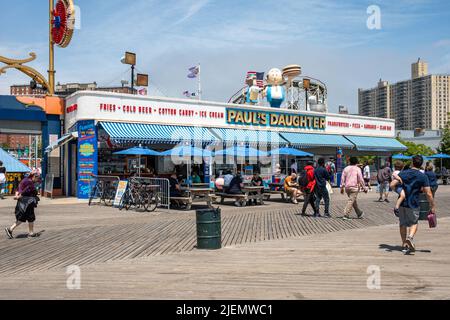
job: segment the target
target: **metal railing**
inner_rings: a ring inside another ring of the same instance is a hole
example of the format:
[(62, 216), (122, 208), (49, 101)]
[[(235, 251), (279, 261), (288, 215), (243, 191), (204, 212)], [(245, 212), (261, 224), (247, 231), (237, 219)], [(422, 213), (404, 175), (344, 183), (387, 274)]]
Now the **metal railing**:
[(170, 209), (170, 184), (169, 179), (159, 178), (136, 177), (131, 178), (135, 181), (139, 183), (151, 185), (155, 185), (159, 186), (158, 191), (159, 205), (157, 206), (169, 209)]

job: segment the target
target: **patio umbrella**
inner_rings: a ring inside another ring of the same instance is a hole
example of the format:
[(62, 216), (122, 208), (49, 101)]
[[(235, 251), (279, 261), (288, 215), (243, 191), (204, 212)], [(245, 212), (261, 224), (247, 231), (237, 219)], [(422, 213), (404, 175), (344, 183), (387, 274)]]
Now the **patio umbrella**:
[(397, 154), (395, 155), (394, 156), (393, 154), (392, 159), (397, 160), (411, 160), (412, 158), (412, 156), (409, 156), (401, 154)]
[(144, 148), (140, 145), (139, 147), (135, 147), (125, 150), (113, 153), (115, 155), (136, 155), (138, 160), (138, 174), (140, 177), (141, 171), (141, 156), (159, 156), (162, 154), (158, 152), (151, 149), (145, 148)]
[(286, 169), (288, 172), (288, 158), (289, 156), (302, 157), (313, 157), (314, 155), (310, 153), (297, 149), (289, 147), (286, 147), (278, 149), (270, 151), (271, 156), (272, 155), (282, 155), (286, 156)]
[(441, 161), (441, 173), (442, 171), (443, 163), (442, 159), (450, 159), (450, 155), (441, 153), (439, 154), (433, 155), (428, 157), (428, 158), (433, 159), (440, 159)]
[(186, 146), (179, 146), (169, 150), (162, 152), (161, 155), (166, 156), (185, 158), (187, 159), (186, 164), (187, 162), (187, 177), (189, 180), (190, 174), (190, 161), (192, 157), (202, 157), (202, 159), (205, 157), (209, 157), (213, 156), (211, 151), (206, 149), (202, 149), (188, 145), (184, 145)]

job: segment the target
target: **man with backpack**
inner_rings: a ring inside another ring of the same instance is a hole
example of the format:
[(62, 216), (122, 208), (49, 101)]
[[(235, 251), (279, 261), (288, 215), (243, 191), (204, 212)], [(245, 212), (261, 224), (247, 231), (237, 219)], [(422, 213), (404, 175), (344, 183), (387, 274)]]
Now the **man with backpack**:
[(318, 165), (314, 172), (316, 182), (315, 191), (316, 200), (315, 204), (317, 211), (317, 215), (320, 216), (320, 202), (323, 197), (325, 204), (325, 217), (331, 217), (329, 210), (330, 204), (330, 199), (329, 194), (327, 189), (327, 185), (330, 181), (330, 176), (324, 166), (325, 161), (322, 157), (318, 161)]
[(308, 162), (304, 169), (304, 172), (301, 173), (299, 177), (298, 182), (304, 195), (304, 202), (302, 210), (302, 215), (306, 215), (306, 210), (309, 203), (313, 209), (314, 213), (314, 217), (318, 217), (320, 216), (315, 204), (315, 196), (314, 192), (316, 184), (316, 180), (314, 174), (314, 168), (312, 162)]

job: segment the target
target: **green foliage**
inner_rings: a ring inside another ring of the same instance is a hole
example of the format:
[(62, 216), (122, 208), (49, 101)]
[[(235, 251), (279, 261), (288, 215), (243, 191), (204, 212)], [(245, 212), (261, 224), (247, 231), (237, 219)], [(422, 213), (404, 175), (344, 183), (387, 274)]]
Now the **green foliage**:
[(368, 165), (373, 165), (375, 163), (376, 157), (377, 156), (360, 156), (359, 158), (358, 156), (359, 163), (364, 164), (367, 162), (370, 164)]
[(397, 137), (397, 140), (403, 144), (408, 148), (403, 154), (410, 156), (419, 155), (426, 156), (430, 156), (436, 153), (429, 147), (423, 144), (417, 144), (413, 142), (407, 141), (402, 140), (401, 138)]
[[(442, 138), (440, 146), (438, 149), (438, 153), (450, 154), (450, 121), (449, 121), (444, 128), (442, 134)], [(450, 159), (443, 159), (443, 164), (446, 168), (450, 168)], [(450, 112), (449, 115), (450, 117)]]

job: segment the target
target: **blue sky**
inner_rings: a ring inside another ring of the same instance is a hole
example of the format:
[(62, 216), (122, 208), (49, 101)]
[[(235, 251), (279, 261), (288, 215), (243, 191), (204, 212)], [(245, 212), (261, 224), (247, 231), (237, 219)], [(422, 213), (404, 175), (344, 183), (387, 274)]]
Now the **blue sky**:
[[(304, 74), (320, 79), (328, 85), (330, 110), (336, 111), (339, 104), (347, 105), (354, 113), (357, 108), (357, 88), (374, 87), (380, 78), (393, 82), (410, 78), (410, 64), (420, 57), (428, 62), (432, 73), (450, 73), (450, 2), (445, 0), (348, 1), (256, 0), (167, 0), (163, 1), (141, 0), (74, 0), (81, 9), (81, 30), (76, 30), (72, 43), (67, 49), (56, 49), (57, 82), (96, 82), (102, 85), (120, 85), (120, 80), (129, 78), (128, 68), (119, 61), (125, 50), (138, 53), (138, 70), (150, 75), (150, 94), (181, 97), (184, 90), (195, 90), (196, 82), (187, 78), (187, 69), (198, 62), (202, 64), (203, 99), (225, 101), (239, 89), (248, 70), (267, 71), (271, 68), (295, 63), (301, 65)], [(39, 55), (37, 61), (31, 64), (43, 73), (47, 70), (48, 51), (47, 0), (14, 1), (0, 0), (2, 15), (0, 22), (0, 55), (21, 58), (33, 51)], [(12, 70), (0, 77), (0, 94), (8, 94), (10, 84), (29, 82), (27, 78)], [(381, 30), (369, 30), (366, 25), (368, 15), (366, 11), (369, 5), (378, 5), (381, 10)]]

